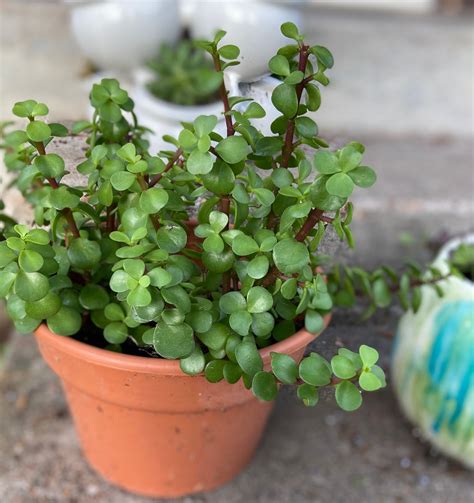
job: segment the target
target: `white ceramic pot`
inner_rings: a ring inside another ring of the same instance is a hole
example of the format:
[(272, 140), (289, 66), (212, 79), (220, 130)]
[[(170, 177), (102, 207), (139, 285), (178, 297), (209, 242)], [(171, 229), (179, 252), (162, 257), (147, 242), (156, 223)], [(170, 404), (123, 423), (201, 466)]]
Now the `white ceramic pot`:
[(188, 19), (190, 31), (193, 38), (204, 39), (212, 39), (218, 29), (226, 30), (227, 34), (222, 43), (236, 45), (241, 49), (240, 60), (241, 64), (228, 70), (228, 74), (234, 73), (238, 82), (251, 82), (257, 80), (268, 72), (268, 62), (281, 46), (291, 42), (280, 33), (280, 26), (285, 22), (290, 21), (301, 27), (302, 17), (298, 9), (298, 3), (272, 2), (267, 2), (256, 0), (181, 0), (184, 5), (184, 17)]
[(71, 24), (73, 33), (80, 48), (86, 57), (101, 69), (110, 70), (127, 70), (133, 68), (155, 55), (163, 42), (175, 42), (179, 36), (181, 31), (177, 1), (173, 0), (101, 0), (64, 0), (71, 5)]
[(223, 114), (223, 107), (221, 101), (204, 105), (194, 106), (186, 106), (178, 105), (161, 100), (152, 95), (146, 87), (146, 83), (150, 81), (153, 76), (151, 72), (146, 69), (139, 69), (134, 72), (134, 79), (135, 83), (131, 95), (135, 103), (135, 111), (140, 123), (152, 130), (154, 134), (149, 135), (150, 147), (150, 152), (153, 154), (162, 149), (167, 149), (171, 148), (171, 144), (163, 141), (161, 136), (166, 135), (177, 136), (182, 129), (181, 122), (191, 122), (200, 115), (216, 115), (219, 120), (216, 131), (224, 135), (225, 129)]
[[(429, 440), (439, 451), (456, 459), (470, 468), (474, 468), (474, 283), (466, 278), (452, 277), (440, 283), (445, 295), (440, 299), (431, 287), (423, 286), (423, 301), (418, 313), (408, 312), (401, 319), (393, 353), (392, 370), (393, 383), (401, 407), (406, 415), (419, 429), (423, 437)], [(448, 269), (446, 262), (450, 255), (462, 242), (474, 244), (474, 233), (464, 238), (451, 241), (441, 251), (433, 265), (445, 273)]]

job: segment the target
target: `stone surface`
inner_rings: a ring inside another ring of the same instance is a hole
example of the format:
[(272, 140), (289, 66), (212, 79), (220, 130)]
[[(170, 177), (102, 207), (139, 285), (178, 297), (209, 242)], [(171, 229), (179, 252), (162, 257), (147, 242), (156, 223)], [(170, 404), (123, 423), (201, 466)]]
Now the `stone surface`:
[[(385, 261), (398, 268), (406, 259), (428, 260), (432, 253), (427, 245), (435, 238), (474, 229), (473, 215), (472, 76), (472, 34), (470, 18), (414, 17), (310, 11), (305, 17), (310, 38), (333, 48), (337, 63), (332, 87), (325, 91), (325, 102), (317, 118), (323, 133), (339, 145), (348, 139), (362, 140), (367, 146), (367, 163), (375, 167), (380, 178), (373, 190), (356, 194), (354, 227), (358, 248), (348, 259), (371, 268)], [(261, 446), (250, 467), (232, 483), (211, 494), (185, 498), (179, 503), (302, 503), (362, 501), (447, 503), (472, 501), (473, 474), (435, 454), (419, 440), (401, 416), (390, 389), (368, 396), (362, 409), (352, 414), (341, 413), (327, 396), (315, 409), (304, 409), (287, 390), (280, 397)], [(41, 361), (31, 337), (15, 335), (0, 361), (0, 501), (8, 503), (144, 503), (148, 500), (129, 495), (106, 484), (88, 467), (81, 454), (58, 381)], [(8, 117), (12, 102), (33, 96), (48, 103), (55, 119), (77, 119), (86, 114), (87, 92), (78, 76), (84, 64), (67, 29), (67, 11), (61, 3), (0, 0), (0, 37), (1, 53), (0, 90), (0, 120)], [(391, 344), (399, 312), (396, 308), (379, 314), (367, 324), (358, 324), (356, 312), (336, 314), (330, 327), (313, 347), (329, 357), (341, 344), (356, 348), (364, 340), (380, 349), (383, 367), (388, 368)], [(18, 215), (25, 207), (17, 194), (8, 193), (9, 210)], [(76, 163), (82, 156), (80, 141), (68, 150), (68, 162)], [(0, 324), (0, 341), (8, 330)]]
[[(361, 410), (348, 415), (337, 409), (332, 399), (324, 398), (315, 409), (306, 409), (298, 403), (290, 391), (285, 391), (279, 399), (260, 448), (250, 466), (234, 481), (213, 493), (180, 499), (180, 503), (235, 503), (254, 502), (303, 503), (356, 501), (413, 502), (444, 503), (450, 501), (469, 502), (472, 492), (472, 474), (431, 452), (428, 446), (416, 439), (400, 413), (389, 389), (367, 397)], [(30, 336), (15, 336), (8, 364), (0, 381), (0, 500), (12, 503), (72, 502), (77, 503), (145, 503), (146, 499), (127, 494), (105, 483), (87, 465), (82, 456), (58, 381), (43, 363)], [(382, 363), (387, 366), (387, 352), (398, 312), (377, 316), (369, 325), (357, 326), (355, 316), (337, 316), (329, 329), (314, 345), (314, 349), (328, 355), (341, 343), (355, 348), (367, 335), (379, 348), (385, 348)]]

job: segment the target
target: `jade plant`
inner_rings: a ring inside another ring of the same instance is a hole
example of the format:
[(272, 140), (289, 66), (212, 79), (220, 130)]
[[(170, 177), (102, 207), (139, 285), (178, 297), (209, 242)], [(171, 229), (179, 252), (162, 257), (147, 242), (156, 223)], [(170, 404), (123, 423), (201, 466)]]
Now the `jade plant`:
[(441, 273), (432, 270), (428, 280), (414, 265), (400, 276), (386, 266), (372, 272), (340, 266), (325, 269), (320, 243), (331, 226), (350, 247), (355, 246), (350, 227), (354, 208), (349, 199), (354, 190), (370, 188), (377, 179), (374, 170), (363, 163), (364, 145), (355, 141), (334, 152), (319, 135), (317, 123), (307, 114), (318, 110), (321, 102), (320, 87), (330, 83), (326, 73), (334, 64), (328, 48), (307, 45), (294, 23), (285, 23), (280, 30), (290, 41), (269, 62), (270, 71), (281, 76), (283, 81), (272, 91), (272, 102), (281, 115), (271, 124), (271, 135), (263, 135), (257, 121), (266, 115), (261, 104), (228, 94), (222, 76), (225, 69), (238, 63), (239, 48), (220, 43), (226, 32), (220, 31), (213, 40), (198, 43), (213, 58), (227, 131), (224, 137), (215, 132), (217, 116), (199, 116), (191, 123), (185, 123), (177, 138), (166, 136), (170, 149), (152, 155), (133, 111), (133, 102), (115, 79), (105, 79), (94, 85), (89, 98), (95, 111), (92, 121), (76, 124), (72, 132), (87, 135), (87, 158), (74, 168), (84, 177), (82, 185), (70, 186), (62, 181), (67, 172), (64, 160), (54, 150), (53, 138), (69, 134), (63, 125), (46, 123), (47, 105), (30, 100), (15, 104), (13, 114), (26, 120), (26, 128), (5, 134), (7, 166), (16, 176), (17, 185), (35, 209), (35, 225), (6, 226), (0, 244), (0, 297), (6, 299), (7, 310), (20, 332), (30, 332), (45, 322), (51, 331), (110, 350), (152, 358), (178, 359), (183, 372), (190, 375), (204, 374), (209, 381), (235, 383), (240, 380), (261, 400), (274, 400), (280, 384), (296, 385), (298, 396), (308, 406), (316, 405), (320, 387), (334, 387), (337, 404), (348, 412), (361, 406), (362, 391), (374, 391), (386, 385), (376, 350), (363, 344), (357, 353), (343, 348), (329, 361), (313, 352), (299, 363), (286, 354), (271, 353), (271, 368), (265, 371), (259, 349), (291, 336), (302, 327), (315, 335), (324, 328), (329, 312), (336, 306), (351, 306), (361, 293), (369, 300), (367, 314), (399, 297), (406, 308), (418, 309), (423, 283), (436, 285)]
[(154, 77), (147, 85), (148, 90), (157, 98), (174, 104), (186, 106), (195, 106), (219, 101), (219, 90), (222, 79), (222, 73), (215, 71), (212, 61), (204, 50), (198, 47), (190, 40), (182, 40), (175, 46), (163, 44), (157, 57), (148, 62), (148, 67), (153, 71)]

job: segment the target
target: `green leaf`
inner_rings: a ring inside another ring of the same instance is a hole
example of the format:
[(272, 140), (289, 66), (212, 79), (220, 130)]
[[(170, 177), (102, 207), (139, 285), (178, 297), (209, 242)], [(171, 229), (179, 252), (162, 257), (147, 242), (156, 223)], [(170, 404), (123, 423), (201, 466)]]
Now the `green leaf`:
[(185, 230), (181, 227), (177, 225), (173, 225), (169, 224), (159, 228), (156, 234), (156, 240), (160, 248), (170, 253), (177, 253), (183, 249), (186, 245), (187, 241), (187, 235)]
[(8, 271), (0, 271), (0, 298), (5, 298), (9, 293), (13, 284), (14, 283), (17, 276), (15, 273)]
[(382, 387), (382, 383), (374, 373), (363, 371), (359, 377), (359, 384), (362, 389), (369, 392), (378, 390)]
[(371, 168), (367, 166), (359, 166), (348, 173), (354, 183), (358, 186), (363, 188), (367, 188), (372, 186), (376, 181), (377, 177), (375, 171)]
[(328, 68), (332, 68), (334, 64), (334, 59), (331, 53), (327, 48), (322, 46), (318, 45), (311, 47), (310, 51), (317, 57), (318, 62), (322, 63), (324, 67)]
[(206, 332), (210, 330), (214, 321), (212, 313), (209, 311), (191, 311), (186, 317), (186, 322), (192, 327), (194, 331), (198, 333), (202, 333)]
[(321, 102), (321, 94), (319, 89), (316, 85), (312, 84), (307, 84), (305, 88), (307, 94), (306, 101), (306, 105), (309, 111), (316, 111), (320, 108)]
[(266, 113), (264, 109), (260, 104), (256, 102), (251, 102), (253, 103), (250, 103), (245, 112), (245, 116), (250, 119), (257, 119), (262, 118), (266, 116)]
[(243, 371), (246, 374), (253, 378), (255, 374), (263, 369), (263, 361), (256, 347), (253, 343), (249, 342), (241, 342), (236, 348), (235, 353), (236, 361)]
[(302, 136), (306, 138), (312, 138), (318, 134), (318, 128), (316, 123), (311, 118), (307, 117), (297, 117), (295, 121), (296, 129), (298, 133)]
[(210, 252), (206, 252), (202, 254), (202, 259), (203, 263), (211, 272), (216, 273), (222, 273), (227, 271), (231, 269), (234, 263), (235, 258), (231, 250), (226, 250), (221, 253)]
[(229, 60), (230, 59), (234, 59), (238, 58), (240, 54), (240, 50), (237, 46), (233, 45), (225, 45), (221, 47), (220, 47), (218, 51), (219, 54), (224, 58)]
[(46, 296), (41, 299), (37, 301), (25, 304), (25, 311), (28, 316), (33, 319), (37, 319), (41, 320), (49, 318), (53, 316), (58, 312), (62, 305), (61, 298), (56, 293), (50, 292)]
[(316, 334), (320, 333), (324, 326), (324, 320), (322, 316), (316, 311), (308, 309), (305, 314), (305, 327), (307, 331), (311, 333)]
[(249, 313), (261, 313), (269, 311), (273, 305), (273, 298), (270, 292), (263, 287), (257, 286), (250, 289), (247, 295), (247, 309)]
[(65, 165), (64, 161), (59, 155), (55, 154), (47, 154), (43, 155), (40, 155), (35, 158), (33, 163), (35, 167), (39, 170), (42, 175), (48, 178), (59, 178), (64, 175)]
[(273, 248), (273, 257), (275, 264), (279, 270), (285, 274), (292, 274), (301, 271), (309, 262), (309, 253), (305, 245), (291, 238), (280, 240)]
[(358, 409), (362, 403), (362, 398), (360, 392), (354, 384), (348, 381), (343, 381), (336, 386), (336, 390), (335, 395), (337, 404), (344, 410), (349, 412)]
[(273, 90), (271, 99), (273, 104), (284, 116), (288, 118), (292, 118), (296, 115), (298, 107), (298, 100), (295, 87), (287, 84), (286, 83), (282, 83)]
[(292, 173), (288, 169), (284, 168), (277, 168), (272, 170), (271, 178), (274, 184), (279, 188), (287, 187), (293, 183), (294, 179)]
[(28, 232), (28, 233), (25, 238), (25, 241), (41, 245), (46, 245), (50, 243), (50, 239), (49, 234), (48, 232), (42, 229), (33, 229)]
[(120, 305), (113, 303), (111, 303), (106, 306), (104, 310), (104, 314), (107, 319), (111, 321), (121, 321), (124, 319), (125, 315)]
[(122, 117), (121, 109), (117, 104), (112, 101), (109, 101), (99, 106), (99, 114), (102, 119), (107, 122), (114, 123), (119, 122)]
[(229, 318), (229, 324), (232, 329), (240, 335), (244, 336), (248, 335), (250, 327), (252, 323), (252, 315), (246, 311), (241, 310), (232, 313)]
[(318, 151), (314, 156), (314, 165), (317, 170), (322, 174), (333, 174), (341, 171), (339, 165), (338, 160), (336, 156), (333, 152), (327, 151)]
[(44, 261), (43, 257), (36, 251), (26, 249), (22, 251), (21, 250), (18, 261), (18, 264), (21, 269), (26, 272), (34, 272), (38, 271), (43, 267)]
[(214, 232), (218, 233), (222, 231), (227, 225), (229, 220), (227, 215), (226, 214), (219, 211), (212, 211), (209, 216), (209, 221), (210, 225)]
[(223, 370), (223, 374), (225, 379), (229, 384), (233, 384), (237, 382), (240, 378), (242, 376), (242, 372), (239, 366), (233, 362), (227, 361), (224, 366)]
[(183, 372), (188, 375), (194, 376), (199, 374), (203, 372), (205, 367), (205, 358), (203, 353), (199, 346), (196, 346), (191, 354), (187, 357), (180, 360), (180, 367)]
[(274, 74), (282, 76), (288, 76), (290, 73), (290, 68), (289, 63), (287, 58), (281, 55), (276, 55), (271, 58), (268, 64), (270, 71)]
[(49, 329), (56, 334), (66, 336), (74, 335), (81, 329), (82, 323), (82, 318), (79, 312), (69, 307), (63, 306), (59, 310), (55, 315), (47, 319), (47, 324)]
[(242, 256), (246, 256), (250, 255), (259, 251), (259, 246), (255, 240), (249, 236), (244, 234), (240, 234), (236, 236), (232, 243), (232, 251), (237, 255)]
[(18, 117), (24, 118), (33, 116), (33, 112), (35, 108), (38, 103), (34, 100), (26, 100), (24, 101), (15, 103), (12, 109), (12, 113)]
[(287, 355), (273, 352), (270, 353), (271, 357), (271, 364), (272, 370), (277, 379), (284, 384), (294, 384), (298, 377), (298, 367), (294, 359)]
[(297, 287), (298, 283), (296, 278), (291, 278), (283, 282), (281, 287), (280, 292), (283, 298), (290, 300), (294, 298), (297, 292)]
[(0, 243), (0, 268), (2, 268), (6, 266), (16, 259), (17, 256), (15, 252), (10, 249), (7, 245), (5, 241), (1, 242)]
[(222, 312), (226, 314), (231, 314), (238, 311), (246, 309), (247, 304), (245, 299), (243, 295), (239, 292), (228, 292), (221, 297), (219, 301), (219, 307)]
[(248, 148), (248, 144), (242, 136), (231, 136), (226, 138), (225, 138), (218, 143), (215, 148), (220, 157), (226, 162), (230, 164), (235, 164), (243, 160), (247, 157)]
[(222, 380), (224, 377), (223, 373), (225, 364), (226, 362), (223, 360), (212, 360), (206, 365), (205, 370), (205, 376), (208, 381), (212, 383), (216, 383)]
[(217, 124), (217, 117), (213, 115), (201, 115), (196, 118), (193, 123), (194, 125), (195, 131), (198, 137), (201, 137), (205, 135), (209, 135), (213, 131)]
[(170, 273), (166, 270), (161, 267), (157, 267), (149, 271), (147, 275), (150, 279), (150, 284), (160, 289), (171, 283), (172, 277)]
[(122, 344), (127, 340), (128, 336), (128, 330), (127, 326), (123, 323), (119, 322), (114, 322), (107, 325), (104, 329), (104, 339), (111, 344)]
[(311, 385), (316, 386), (324, 386), (330, 383), (331, 379), (331, 372), (328, 364), (326, 360), (316, 353), (313, 353), (309, 356), (304, 358), (299, 365), (299, 374), (302, 380)]
[(388, 307), (391, 303), (392, 296), (388, 285), (384, 278), (379, 278), (374, 281), (372, 290), (375, 304), (379, 307), (382, 308)]
[(248, 265), (247, 272), (250, 277), (256, 279), (261, 279), (265, 277), (269, 269), (269, 262), (268, 258), (264, 255), (259, 255), (250, 261)]
[(36, 272), (27, 272), (21, 271), (16, 275), (15, 286), (15, 293), (22, 299), (28, 302), (34, 302), (40, 300), (48, 294), (50, 287), (47, 277), (40, 273)]
[(26, 132), (30, 140), (34, 142), (43, 142), (47, 140), (51, 135), (51, 130), (48, 125), (44, 122), (35, 120), (29, 123), (26, 128)]
[(197, 140), (196, 136), (189, 130), (188, 129), (184, 129), (179, 133), (178, 140), (179, 144), (182, 148), (186, 150), (190, 150), (194, 148), (196, 146)]
[(199, 339), (210, 349), (215, 350), (219, 350), (224, 348), (227, 340), (230, 334), (229, 328), (225, 325), (221, 323), (216, 323), (207, 331), (199, 334)]
[(295, 85), (299, 84), (303, 81), (304, 77), (304, 73), (302, 71), (296, 70), (298, 71), (294, 71), (287, 76), (284, 81), (287, 84), (291, 85)]
[(331, 176), (326, 183), (326, 189), (329, 194), (340, 197), (345, 198), (349, 197), (351, 195), (354, 188), (354, 183), (349, 175), (342, 173), (337, 173)]
[(136, 160), (136, 148), (134, 144), (132, 143), (128, 143), (124, 145), (123, 145), (116, 153), (119, 158), (129, 163), (134, 163)]
[(318, 403), (319, 397), (317, 388), (313, 386), (306, 383), (302, 383), (304, 384), (299, 385), (297, 389), (297, 395), (299, 399), (301, 399), (305, 406), (314, 406)]
[(186, 166), (189, 173), (196, 175), (201, 174), (205, 174), (209, 173), (212, 169), (214, 164), (214, 160), (212, 156), (209, 152), (201, 153), (198, 149), (194, 149), (191, 153), (187, 161)]
[(90, 269), (98, 265), (102, 257), (100, 246), (97, 242), (82, 238), (75, 238), (71, 243), (67, 251), (68, 257), (72, 266), (79, 269)]
[(252, 322), (251, 327), (252, 333), (258, 337), (263, 337), (267, 338), (271, 333), (274, 328), (275, 322), (273, 315), (269, 312), (265, 312), (261, 313), (254, 313), (252, 316)]
[(160, 211), (168, 203), (169, 197), (167, 191), (161, 188), (155, 188), (151, 188), (142, 193), (140, 197), (140, 206), (142, 210), (146, 213), (150, 214), (154, 214)]
[(119, 171), (112, 174), (110, 178), (110, 182), (114, 189), (120, 191), (124, 191), (129, 189), (134, 183), (136, 179), (136, 175), (127, 171)]
[(175, 359), (186, 358), (194, 351), (195, 345), (192, 328), (188, 325), (184, 323), (180, 325), (167, 325), (163, 322), (158, 322), (154, 331), (154, 336), (153, 343), (156, 351), (163, 357), (169, 359)]
[(294, 23), (290, 22), (286, 22), (282, 24), (280, 29), (282, 34), (286, 37), (291, 39), (298, 40), (300, 39), (300, 37), (297, 26)]
[(333, 371), (336, 376), (342, 379), (350, 379), (356, 375), (356, 370), (353, 362), (348, 358), (344, 356), (340, 355), (335, 355), (331, 360), (331, 366)]
[(359, 349), (359, 354), (361, 358), (362, 362), (365, 368), (366, 367), (370, 368), (378, 361), (379, 357), (379, 353), (375, 349), (370, 347), (366, 345), (361, 345)]
[(67, 208), (74, 208), (78, 205), (80, 201), (80, 197), (73, 193), (65, 186), (61, 186), (51, 191), (49, 196), (49, 200), (51, 204), (55, 209), (60, 210)]
[(275, 399), (278, 392), (278, 388), (276, 380), (272, 373), (261, 371), (255, 374), (252, 381), (252, 391), (255, 396), (259, 399), (265, 401), (271, 401)]
[[(235, 185), (235, 175), (229, 165), (218, 159), (210, 172), (202, 177), (203, 183), (207, 189), (215, 194), (220, 195), (228, 194), (233, 191), (234, 188), (238, 190), (239, 186), (242, 189), (242, 185)], [(244, 189), (244, 193), (248, 196)]]
[(104, 309), (109, 302), (109, 296), (106, 289), (96, 284), (88, 284), (82, 288), (79, 297), (79, 302), (85, 309), (90, 310)]
[(272, 191), (268, 189), (262, 188), (256, 188), (251, 191), (255, 194), (257, 201), (264, 206), (271, 206), (275, 200), (275, 197)]

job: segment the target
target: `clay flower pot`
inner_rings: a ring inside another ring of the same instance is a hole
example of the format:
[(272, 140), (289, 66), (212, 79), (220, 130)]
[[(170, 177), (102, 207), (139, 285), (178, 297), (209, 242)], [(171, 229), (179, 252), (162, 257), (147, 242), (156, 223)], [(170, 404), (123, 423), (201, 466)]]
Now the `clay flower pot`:
[[(191, 377), (181, 372), (178, 361), (126, 355), (97, 348), (66, 337), (53, 334), (45, 325), (40, 325), (35, 334), (41, 353), (48, 364), (61, 380), (84, 452), (91, 465), (107, 480), (127, 490), (144, 495), (158, 497), (174, 497), (214, 489), (235, 477), (249, 462), (259, 442), (273, 406), (272, 402), (260, 402), (242, 384), (210, 383), (202, 376)], [(292, 336), (260, 351), (266, 368), (270, 366), (270, 352), (276, 351), (285, 353), (300, 361), (306, 347), (317, 335), (301, 330)]]

